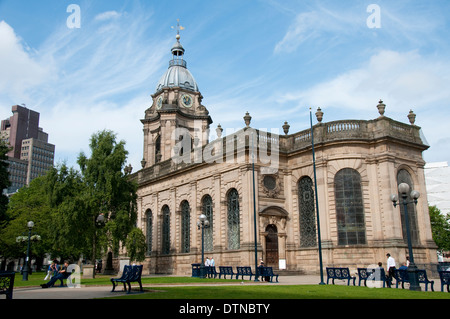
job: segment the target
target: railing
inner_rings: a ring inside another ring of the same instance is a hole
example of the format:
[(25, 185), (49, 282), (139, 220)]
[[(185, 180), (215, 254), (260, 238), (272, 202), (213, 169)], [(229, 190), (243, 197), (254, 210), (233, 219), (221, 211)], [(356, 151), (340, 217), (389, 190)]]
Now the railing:
[(170, 67), (173, 66), (181, 66), (186, 68), (187, 66), (187, 64), (185, 60), (179, 59), (174, 59), (169, 61), (169, 65)]
[[(265, 146), (272, 151), (287, 153), (311, 147), (311, 129), (307, 129), (290, 135), (280, 135), (252, 129), (244, 129), (210, 142), (208, 146), (203, 146), (200, 153), (200, 161), (197, 160), (194, 154), (199, 150), (192, 149), (191, 160), (192, 161), (177, 163), (170, 159), (159, 163), (140, 171), (137, 177), (140, 181), (147, 181), (174, 172), (200, 164), (216, 162), (217, 163), (227, 162), (230, 153), (243, 152), (245, 161), (245, 154), (250, 151), (252, 144), (251, 140), (252, 134), (256, 134), (256, 139), (254, 147), (265, 148)], [(361, 120), (346, 120), (317, 124), (313, 127), (314, 131), (314, 141), (316, 145), (331, 142), (358, 140), (373, 140), (388, 137), (413, 143), (427, 147), (420, 138), (419, 127), (398, 122), (388, 118), (367, 121)], [(204, 147), (209, 147), (209, 153), (214, 148), (213, 154), (208, 154), (209, 158), (202, 158)]]

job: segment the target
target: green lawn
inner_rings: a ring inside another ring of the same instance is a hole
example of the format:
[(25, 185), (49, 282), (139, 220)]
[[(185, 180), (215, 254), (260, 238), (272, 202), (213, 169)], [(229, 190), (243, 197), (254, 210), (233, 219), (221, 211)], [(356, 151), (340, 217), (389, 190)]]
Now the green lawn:
[[(211, 283), (233, 282), (229, 279), (203, 279), (187, 277), (144, 277), (141, 282), (146, 286), (154, 284), (154, 286), (144, 287), (145, 293), (134, 292), (130, 295), (113, 298), (132, 299), (450, 299), (450, 292), (440, 292), (440, 285), (435, 282), (435, 292), (415, 292), (405, 289), (373, 288), (338, 285), (277, 285), (246, 285), (247, 280), (242, 284), (234, 286), (225, 285), (221, 286), (212, 286)], [(33, 286), (38, 286), (44, 282), (45, 273), (34, 273), (29, 276), (29, 281), (22, 281), (21, 274), (16, 274), (14, 287)], [(81, 285), (102, 285), (111, 286), (110, 276), (97, 275), (95, 279), (81, 279)], [(177, 286), (177, 284), (188, 284), (190, 283), (204, 283), (204, 286)], [(158, 284), (169, 284), (174, 285), (169, 287), (158, 287)], [(131, 287), (136, 288), (137, 284), (133, 283)]]
[[(161, 277), (142, 277), (142, 284), (182, 284), (197, 283), (230, 282), (230, 279), (204, 279), (188, 277)], [(28, 281), (22, 281), (22, 274), (16, 273), (14, 286), (17, 287), (38, 286), (49, 281), (44, 279), (47, 273), (42, 272), (36, 272), (28, 276)], [(117, 278), (114, 276), (96, 275), (96, 279), (85, 279), (81, 278), (81, 284), (89, 286), (90, 285), (112, 285), (110, 279), (111, 278)], [(55, 284), (59, 286), (59, 281)]]
[(162, 288), (154, 287), (144, 289), (151, 291), (146, 293), (135, 293), (125, 296), (113, 298), (128, 299), (253, 299), (257, 300), (264, 299), (450, 299), (450, 293), (436, 292), (415, 292), (401, 289), (375, 288), (359, 287), (339, 285), (264, 285), (256, 286), (243, 284), (238, 286), (214, 286), (176, 287)]

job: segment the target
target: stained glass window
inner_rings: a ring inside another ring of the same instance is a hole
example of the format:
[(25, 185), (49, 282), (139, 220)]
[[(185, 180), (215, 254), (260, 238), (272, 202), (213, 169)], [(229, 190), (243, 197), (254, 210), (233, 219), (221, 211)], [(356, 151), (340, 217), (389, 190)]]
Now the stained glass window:
[(232, 189), (228, 194), (227, 203), (227, 225), (228, 249), (240, 249), (240, 218), (239, 201), (239, 197), (238, 193), (236, 189)]
[(165, 205), (162, 210), (162, 254), (166, 255), (170, 253), (170, 211), (169, 206)]
[(205, 251), (213, 251), (213, 202), (211, 196), (207, 195), (203, 197), (202, 204), (202, 213), (206, 216), (208, 221), (209, 221), (209, 228), (205, 228), (204, 231), (204, 247)]
[(182, 246), (181, 248), (181, 252), (186, 253), (190, 252), (190, 209), (189, 204), (186, 200), (181, 203), (181, 234), (182, 238), (181, 242)]
[[(419, 233), (417, 225), (417, 217), (416, 208), (412, 200), (408, 193), (408, 202), (407, 207), (409, 224), (411, 239), (412, 244), (418, 244), (419, 240)], [(398, 171), (397, 179), (398, 185), (402, 183), (408, 184), (410, 188), (410, 193), (414, 189), (414, 185), (411, 176), (407, 170), (402, 169)], [(398, 194), (400, 206), (401, 220), (403, 238), (406, 244), (407, 241), (407, 232), (405, 218), (404, 206), (402, 203), (402, 198), (401, 194)]]
[(300, 209), (300, 241), (301, 247), (316, 247), (316, 230), (315, 207), (314, 200), (313, 183), (310, 177), (304, 176), (306, 177), (301, 178), (298, 184), (299, 207)]
[(153, 227), (152, 212), (150, 209), (146, 211), (146, 238), (147, 250), (147, 254), (150, 255), (152, 251), (152, 243)]
[(365, 244), (366, 241), (364, 210), (362, 196), (361, 178), (359, 173), (355, 169), (345, 168), (338, 172), (335, 177), (335, 191), (336, 209), (338, 233), (338, 245), (344, 245)]

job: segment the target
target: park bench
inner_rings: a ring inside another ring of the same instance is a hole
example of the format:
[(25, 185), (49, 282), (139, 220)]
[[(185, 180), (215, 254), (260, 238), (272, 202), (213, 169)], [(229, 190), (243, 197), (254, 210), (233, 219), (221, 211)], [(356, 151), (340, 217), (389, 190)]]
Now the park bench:
[(425, 285), (425, 291), (428, 291), (428, 284), (430, 284), (432, 292), (433, 290), (434, 292), (434, 281), (432, 280), (430, 281), (427, 277), (426, 271), (424, 270), (418, 270), (417, 273), (418, 273), (419, 283), (424, 283)]
[[(396, 280), (396, 288), (398, 288), (399, 283), (401, 283), (403, 290), (404, 288), (404, 283), (409, 283), (409, 277), (408, 270), (406, 269), (395, 269), (394, 276)], [(425, 291), (428, 291), (428, 284), (432, 285), (431, 286), (431, 290), (434, 291), (434, 281), (430, 281), (427, 277), (426, 271), (422, 269), (419, 269), (418, 271), (417, 269), (419, 284), (421, 283), (425, 284)]]
[(206, 273), (209, 278), (214, 277), (212, 278), (216, 278), (216, 277), (218, 274), (216, 270), (215, 266), (209, 266), (207, 267), (206, 268)]
[(358, 274), (358, 278), (359, 278), (358, 282), (358, 286), (361, 286), (361, 281), (364, 281), (364, 286), (367, 286), (367, 280), (373, 271), (373, 269), (363, 268), (357, 268)]
[(350, 280), (353, 280), (353, 284), (355, 287), (355, 283), (356, 277), (352, 276), (351, 275), (349, 269), (349, 268), (332, 267), (328, 267), (326, 268), (327, 274), (327, 284), (329, 283), (329, 279), (332, 279), (332, 284), (334, 284), (334, 280), (336, 279), (343, 280), (348, 280), (348, 284), (346, 285), (350, 285)]
[(226, 276), (229, 275), (231, 276), (231, 280), (235, 274), (231, 266), (219, 266), (219, 280), (223, 274), (224, 275), (224, 279), (226, 279)]
[(384, 268), (380, 267), (375, 267), (377, 268), (358, 268), (359, 285), (360, 287), (361, 280), (364, 280), (364, 285), (367, 286), (367, 280), (376, 281), (382, 281), (383, 283), (383, 288), (385, 288), (387, 283), (388, 287), (390, 285), (389, 280), (389, 279), (386, 275)]
[[(143, 266), (142, 265), (138, 266), (134, 265), (135, 266), (131, 266), (125, 265), (123, 271), (122, 276), (119, 278), (111, 278), (111, 283), (112, 281), (113, 287), (112, 292), (114, 292), (117, 283), (123, 283), (124, 287), (124, 289), (128, 294), (131, 293), (131, 282), (138, 282), (140, 287), (140, 291), (143, 291), (141, 280), (142, 270)], [(127, 291), (126, 284), (128, 285), (128, 289)]]
[(6, 299), (13, 299), (13, 289), (14, 285), (15, 273), (13, 272), (1, 272), (0, 275), (0, 295), (4, 294), (5, 296), (6, 294)]
[(241, 275), (243, 280), (245, 275), (250, 277), (249, 280), (251, 280), (253, 275), (254, 276), (256, 275), (252, 273), (251, 267), (247, 266), (241, 267), (238, 266), (237, 268), (237, 272), (236, 279), (239, 279), (239, 275), (240, 277)]
[(273, 272), (273, 268), (271, 267), (265, 267), (262, 266), (258, 267), (258, 275), (262, 278), (267, 277), (265, 278), (269, 278), (269, 282), (273, 282), (273, 278), (275, 277), (277, 283), (278, 281), (278, 274), (274, 274)]
[(441, 284), (441, 292), (443, 292), (444, 285), (447, 285), (447, 292), (450, 292), (450, 271), (439, 271), (439, 275)]

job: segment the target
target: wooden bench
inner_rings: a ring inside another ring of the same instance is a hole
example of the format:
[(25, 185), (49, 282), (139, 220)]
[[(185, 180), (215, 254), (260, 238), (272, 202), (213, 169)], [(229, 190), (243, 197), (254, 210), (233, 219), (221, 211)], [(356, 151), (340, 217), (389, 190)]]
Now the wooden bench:
[[(395, 269), (394, 276), (396, 280), (396, 287), (397, 289), (400, 282), (403, 290), (404, 288), (404, 283), (410, 283), (409, 278), (409, 274), (407, 269)], [(432, 285), (431, 286), (431, 290), (434, 291), (434, 281), (430, 281), (427, 277), (426, 271), (422, 269), (418, 269), (417, 271), (418, 277), (418, 281), (419, 285), (421, 283), (425, 284), (425, 291), (428, 291), (428, 284)]]
[(439, 273), (440, 280), (441, 284), (441, 292), (443, 292), (444, 285), (447, 285), (447, 292), (450, 292), (450, 271), (444, 271), (440, 270)]
[[(124, 289), (128, 294), (131, 293), (131, 282), (138, 282), (140, 287), (140, 288), (141, 293), (143, 290), (141, 280), (142, 271), (143, 267), (142, 265), (136, 266), (137, 265), (131, 266), (125, 265), (123, 271), (122, 276), (119, 278), (111, 278), (111, 283), (112, 281), (113, 287), (112, 292), (114, 292), (117, 283), (123, 283), (124, 287)], [(126, 283), (128, 286), (128, 291), (126, 285)]]
[(224, 279), (226, 279), (226, 276), (229, 275), (231, 276), (231, 280), (235, 274), (231, 266), (219, 266), (219, 280), (223, 274), (224, 275)]
[(273, 268), (271, 267), (264, 267), (260, 266), (259, 268), (258, 266), (258, 274), (261, 278), (265, 277), (269, 278), (269, 282), (273, 282), (273, 278), (275, 277), (277, 283), (278, 281), (278, 277), (279, 275), (273, 273)]
[(6, 294), (6, 299), (13, 299), (13, 289), (14, 285), (15, 273), (13, 272), (1, 272), (0, 275), (0, 295), (4, 294), (5, 296)]
[(237, 267), (237, 272), (236, 279), (239, 279), (239, 276), (242, 276), (242, 281), (244, 278), (244, 276), (248, 276), (250, 277), (249, 280), (251, 280), (253, 275), (254, 276), (256, 275), (252, 273), (251, 267), (247, 266), (243, 266), (245, 267)]
[(334, 284), (334, 280), (337, 279), (341, 280), (345, 280), (349, 281), (347, 285), (350, 285), (350, 280), (353, 280), (353, 284), (355, 287), (355, 283), (356, 277), (352, 276), (351, 275), (349, 269), (349, 268), (332, 267), (328, 267), (326, 268), (327, 274), (327, 284), (329, 283), (329, 279), (332, 279), (332, 284)]

